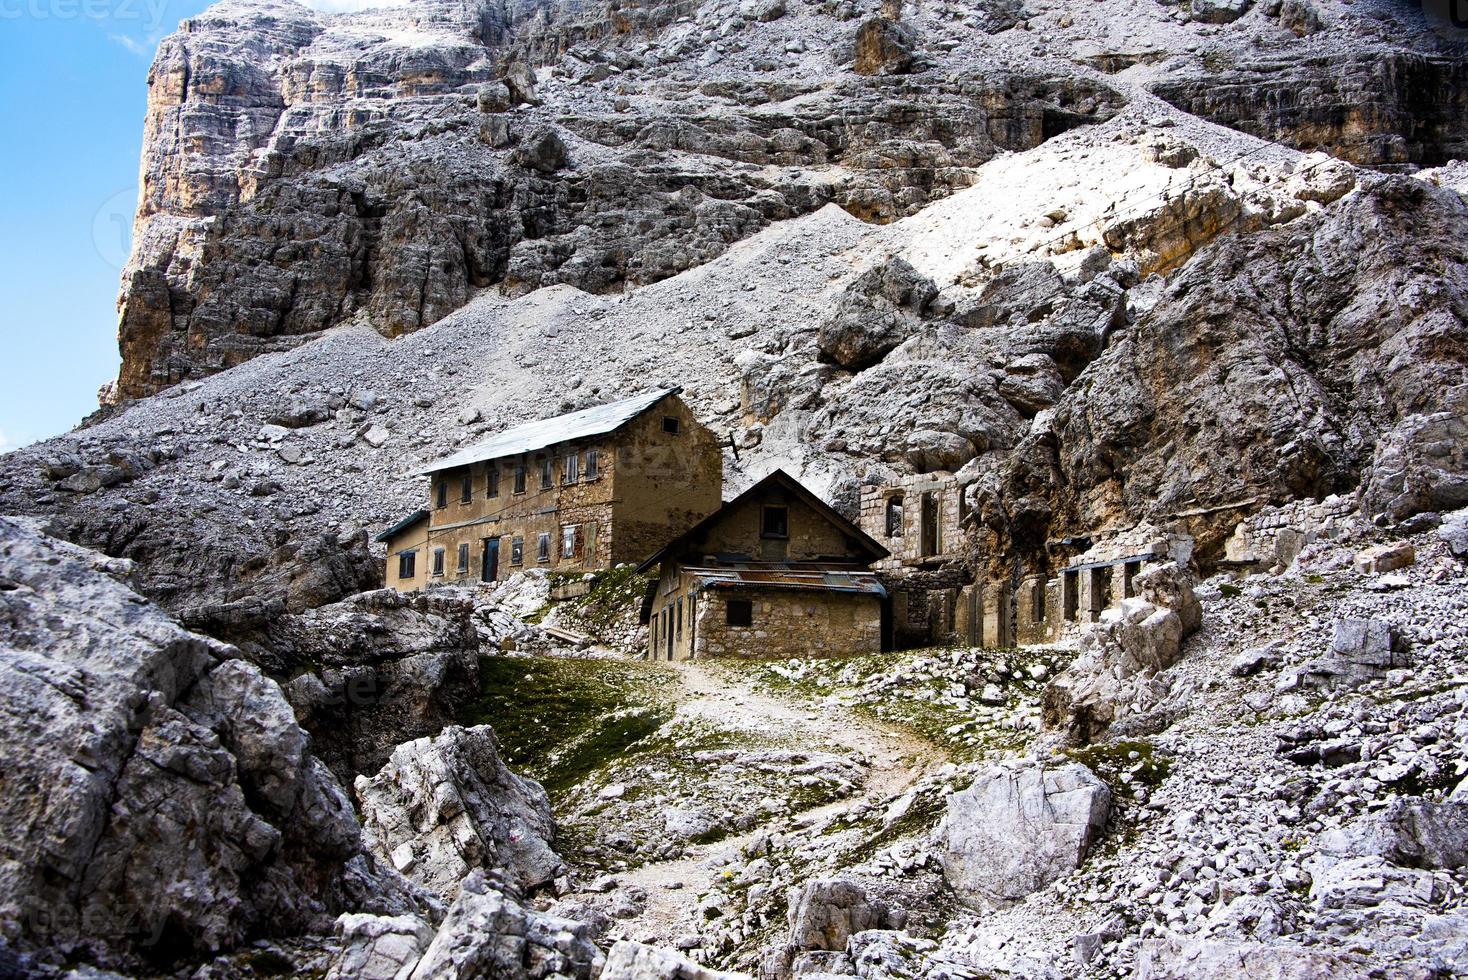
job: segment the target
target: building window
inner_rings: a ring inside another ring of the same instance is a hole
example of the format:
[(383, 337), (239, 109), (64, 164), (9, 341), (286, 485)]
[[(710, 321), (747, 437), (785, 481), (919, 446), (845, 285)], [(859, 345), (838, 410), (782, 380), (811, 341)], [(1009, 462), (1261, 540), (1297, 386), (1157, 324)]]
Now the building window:
[(527, 468), (525, 463), (521, 462), (516, 467), (515, 471), (513, 492), (516, 494), (522, 494), (526, 492), (527, 476)]
[(457, 572), (462, 575), (468, 571), (469, 565), (470, 547), (468, 543), (462, 543), (458, 546), (457, 561)]
[(584, 478), (589, 481), (595, 480), (598, 476), (599, 453), (595, 450), (589, 450), (585, 455), (585, 467)]
[(540, 562), (548, 562), (550, 559), (551, 536), (549, 532), (542, 532), (538, 534), (537, 551), (537, 560)]
[(399, 562), (398, 579), (405, 580), (414, 578), (416, 573), (416, 551), (406, 551), (398, 554)]
[(680, 597), (676, 605), (675, 622), (675, 635), (677, 639), (681, 641), (683, 629), (683, 599)]
[(752, 600), (731, 599), (726, 601), (726, 624), (735, 627), (748, 627), (752, 625)]
[(662, 420), (662, 431), (668, 434), (677, 435), (680, 431), (680, 420), (675, 416), (664, 416)]
[(442, 509), (446, 507), (448, 487), (446, 481), (440, 480), (435, 487), (435, 505), (437, 509)]
[(576, 557), (576, 541), (578, 525), (564, 525), (561, 530), (561, 557), (569, 559)]
[(487, 498), (496, 498), (499, 494), (499, 486), (500, 474), (497, 466), (490, 466), (487, 472)]
[(540, 485), (541, 489), (551, 489), (554, 485), (553, 460), (550, 456), (542, 458), (541, 464)]
[(943, 546), (940, 519), (940, 500), (937, 492), (924, 492), (920, 499), (920, 557), (929, 557), (941, 554)]
[(784, 506), (769, 505), (762, 508), (762, 537), (769, 538), (788, 538), (788, 508)]
[(460, 492), (460, 503), (465, 504), (472, 502), (473, 482), (471, 474), (466, 473), (461, 479)]
[(574, 453), (566, 456), (563, 461), (562, 483), (567, 485), (576, 483), (579, 477), (579, 455)]
[(433, 576), (443, 576), (445, 572), (445, 549), (441, 548), (436, 548), (433, 553)]
[(904, 531), (903, 497), (899, 495), (888, 499), (886, 511), (886, 530), (887, 536), (893, 538), (902, 536)]
[(524, 541), (522, 537), (514, 537), (511, 541), (511, 565), (519, 565), (523, 564)]

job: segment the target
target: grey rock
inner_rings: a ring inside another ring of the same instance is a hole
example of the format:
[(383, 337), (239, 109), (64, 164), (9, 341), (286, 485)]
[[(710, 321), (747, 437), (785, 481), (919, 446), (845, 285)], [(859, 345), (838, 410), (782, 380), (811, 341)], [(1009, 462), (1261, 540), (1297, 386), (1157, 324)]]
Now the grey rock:
[(1456, 869), (1468, 864), (1468, 802), (1435, 803), (1419, 799), (1399, 797), (1391, 801), (1385, 808), (1357, 818), (1342, 828), (1322, 835), (1318, 843), (1322, 851), (1345, 857), (1379, 857), (1403, 867), (1431, 869)]
[(1361, 975), (1362, 965), (1360, 959), (1345, 953), (1289, 945), (1179, 938), (1144, 941), (1138, 955), (1136, 973), (1137, 980), (1225, 980), (1246, 976), (1260, 980), (1345, 980)]
[(417, 916), (381, 916), (349, 914), (339, 917), (336, 923), (336, 935), (341, 944), (341, 950), (334, 959), (326, 975), (327, 980), (406, 980), (434, 937), (435, 931), (431, 925)]
[(791, 890), (788, 915), (791, 947), (796, 950), (844, 951), (851, 936), (864, 930), (900, 927), (903, 918), (891, 910), (885, 902), (871, 898), (863, 887), (854, 881), (842, 879), (812, 879)]
[(421, 738), (396, 747), (383, 769), (373, 777), (359, 776), (354, 786), (362, 814), (364, 836), (374, 854), (422, 885), (449, 900), (456, 896), (460, 881), (474, 869), (493, 869), (518, 888), (533, 889), (547, 885), (561, 873), (564, 864), (554, 850), (555, 825), (546, 793), (538, 783), (515, 775), (504, 766), (490, 726), (467, 728), (451, 726), (434, 738)]
[(1086, 767), (1077, 763), (1050, 769), (1034, 763), (999, 764), (980, 774), (968, 789), (949, 798), (946, 812), (934, 836), (945, 878), (965, 901), (980, 905), (1013, 903), (1079, 867), (1106, 826), (1112, 797), (1107, 786)]
[(702, 966), (674, 951), (621, 939), (608, 952), (600, 980), (752, 980), (748, 975), (721, 971)]

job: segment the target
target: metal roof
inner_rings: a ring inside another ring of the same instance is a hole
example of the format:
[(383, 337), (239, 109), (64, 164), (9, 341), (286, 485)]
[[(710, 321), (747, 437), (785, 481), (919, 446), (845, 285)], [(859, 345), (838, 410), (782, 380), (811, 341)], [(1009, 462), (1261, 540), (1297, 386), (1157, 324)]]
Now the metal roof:
[(534, 452), (560, 443), (611, 433), (650, 409), (665, 397), (681, 393), (682, 388), (674, 387), (647, 392), (633, 397), (559, 416), (528, 423), (501, 432), (484, 441), (415, 471), (413, 475), (424, 475), (500, 458)]
[(689, 567), (684, 570), (701, 588), (720, 589), (739, 589), (744, 588), (819, 591), (865, 594), (886, 597), (886, 591), (874, 573), (832, 566), (803, 566), (760, 563), (756, 564)]
[(394, 536), (422, 521), (429, 517), (429, 510), (421, 509), (409, 515), (387, 529), (376, 537), (375, 541), (379, 543), (387, 543)]

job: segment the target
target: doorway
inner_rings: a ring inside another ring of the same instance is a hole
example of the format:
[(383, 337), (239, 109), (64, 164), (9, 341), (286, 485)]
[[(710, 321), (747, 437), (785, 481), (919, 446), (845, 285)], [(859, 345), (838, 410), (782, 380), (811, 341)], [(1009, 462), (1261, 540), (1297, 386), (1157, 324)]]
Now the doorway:
[(499, 560), (499, 537), (484, 539), (483, 563), (482, 568), (482, 582), (493, 582), (497, 580)]

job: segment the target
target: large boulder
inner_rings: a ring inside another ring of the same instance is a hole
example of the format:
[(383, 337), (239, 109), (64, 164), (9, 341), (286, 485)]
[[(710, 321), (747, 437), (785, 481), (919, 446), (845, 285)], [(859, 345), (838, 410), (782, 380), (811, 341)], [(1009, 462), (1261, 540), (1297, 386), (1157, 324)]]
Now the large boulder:
[(1322, 852), (1342, 857), (1379, 857), (1399, 866), (1424, 869), (1454, 869), (1468, 865), (1468, 798), (1436, 803), (1416, 798), (1395, 798), (1384, 808), (1359, 817), (1342, 827), (1322, 835), (1317, 844)]
[(553, 847), (555, 825), (547, 795), (539, 783), (513, 774), (502, 761), (492, 728), (452, 726), (434, 738), (422, 738), (400, 745), (374, 777), (359, 776), (354, 785), (362, 814), (365, 837), (374, 853), (414, 881), (451, 900), (465, 876), (475, 869), (494, 869), (517, 888), (534, 889), (550, 883), (564, 867)]
[(365, 851), (349, 800), (328, 768), (308, 752), (308, 742), (277, 685), (224, 644), (188, 632), (146, 600), (102, 572), (112, 560), (88, 561), (77, 549), (56, 544), (8, 520), (0, 519), (0, 675), (9, 706), (0, 716), (0, 745), (7, 760), (0, 823), (8, 829), (0, 849), (0, 917), (16, 925), (5, 938), (20, 949), (43, 948), (109, 966), (137, 962), (144, 948), (164, 944), (180, 960), (228, 949), (252, 938), (328, 928), (338, 912), (431, 913), (433, 902)]
[(1371, 515), (1383, 513), (1396, 522), (1423, 511), (1446, 511), (1468, 506), (1468, 383), (1449, 388), (1442, 396), (1442, 410), (1410, 415), (1402, 419), (1382, 435), (1359, 492), (1362, 512)]
[(830, 317), (821, 324), (816, 338), (820, 359), (848, 370), (859, 371), (876, 363), (920, 329), (922, 320), (936, 312), (933, 307), (939, 293), (935, 284), (902, 258), (890, 257), (858, 276), (842, 295)]
[(945, 877), (962, 899), (978, 907), (1010, 903), (1044, 887), (1079, 867), (1103, 831), (1110, 813), (1111, 793), (1107, 785), (1085, 766), (1076, 763), (1050, 769), (1032, 761), (996, 765), (979, 776), (967, 790), (950, 796), (946, 813), (934, 834)]
[(1345, 618), (1335, 622), (1329, 651), (1326, 655), (1312, 659), (1290, 671), (1279, 680), (1279, 688), (1286, 689), (1301, 687), (1347, 689), (1384, 678), (1389, 669), (1405, 667), (1410, 661), (1404, 638), (1385, 620)]
[(887, 75), (908, 73), (915, 69), (917, 62), (915, 55), (916, 41), (911, 32), (899, 22), (882, 17), (873, 17), (862, 24), (856, 34), (853, 70), (862, 75)]
[(900, 913), (895, 914), (885, 902), (872, 898), (862, 886), (855, 882), (843, 879), (811, 879), (791, 891), (788, 915), (791, 936), (790, 945), (794, 950), (844, 951), (852, 935), (867, 930), (900, 927), (902, 920)]

